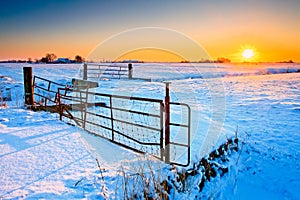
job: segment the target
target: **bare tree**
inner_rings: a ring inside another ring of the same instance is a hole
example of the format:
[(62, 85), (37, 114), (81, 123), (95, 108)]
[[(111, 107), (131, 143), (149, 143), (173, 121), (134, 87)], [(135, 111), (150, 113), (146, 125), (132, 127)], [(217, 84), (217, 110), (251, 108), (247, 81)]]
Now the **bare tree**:
[(84, 62), (84, 58), (79, 55), (76, 55), (75, 57), (75, 61), (78, 63), (80, 63)]
[(50, 63), (54, 61), (57, 57), (54, 53), (47, 53), (45, 57), (46, 61), (46, 63)]

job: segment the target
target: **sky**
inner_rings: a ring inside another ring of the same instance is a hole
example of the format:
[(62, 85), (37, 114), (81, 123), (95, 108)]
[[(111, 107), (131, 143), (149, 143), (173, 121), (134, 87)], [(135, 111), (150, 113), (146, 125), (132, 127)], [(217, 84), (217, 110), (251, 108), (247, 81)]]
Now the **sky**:
[[(11, 0), (9, 1), (1, 1), (0, 14), (0, 60), (15, 59), (33, 59), (40, 58), (47, 53), (54, 53), (59, 57), (66, 57), (73, 58), (78, 55), (88, 58), (93, 50), (107, 40), (125, 31), (145, 27), (156, 27), (175, 31), (194, 41), (207, 52), (211, 59), (216, 59), (222, 57), (228, 58), (234, 62), (244, 61), (242, 54), (244, 49), (252, 49), (254, 53), (252, 61), (284, 61), (291, 60), (300, 62), (300, 14), (298, 10), (300, 6), (300, 0), (221, 0), (207, 1), (189, 0), (185, 1), (177, 0), (93, 0), (86, 1), (80, 0), (53, 0), (49, 1), (31, 0)], [(182, 55), (166, 56), (166, 51), (172, 52), (172, 47), (144, 56), (140, 49), (138, 53), (127, 52), (123, 55), (119, 55), (118, 58), (143, 59), (157, 61), (169, 59), (171, 60), (182, 59)], [(119, 42), (119, 46), (108, 47), (110, 52), (123, 47), (123, 42)], [(117, 59), (106, 54), (98, 57), (105, 60)], [(161, 38), (157, 37), (158, 43)], [(144, 54), (149, 53), (147, 49)]]

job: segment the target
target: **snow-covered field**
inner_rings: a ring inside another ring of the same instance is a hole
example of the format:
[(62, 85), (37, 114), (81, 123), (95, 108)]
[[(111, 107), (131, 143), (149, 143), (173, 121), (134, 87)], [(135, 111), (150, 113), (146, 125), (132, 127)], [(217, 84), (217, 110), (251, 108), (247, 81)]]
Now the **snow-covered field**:
[[(163, 99), (165, 90), (162, 80), (171, 82), (171, 101), (188, 103), (192, 109), (192, 161), (203, 156), (237, 131), (241, 142), (240, 151), (230, 158), (230, 168), (228, 174), (205, 185), (204, 189), (201, 194), (197, 187), (189, 189), (188, 194), (177, 193), (171, 197), (176, 199), (201, 197), (205, 198), (230, 199), (300, 199), (300, 154), (300, 73), (290, 73), (300, 71), (300, 64), (245, 64), (241, 65), (227, 64), (215, 66), (214, 64), (194, 64), (147, 63), (134, 65), (133, 77), (151, 78), (153, 82), (119, 80), (107, 80), (101, 81), (98, 90), (104, 93), (109, 93)], [(138, 155), (101, 139), (92, 137), (76, 127), (70, 126), (59, 121), (57, 115), (44, 112), (34, 112), (23, 109), (23, 64), (0, 64), (0, 96), (6, 97), (10, 95), (13, 101), (0, 101), (0, 168), (1, 172), (0, 187), (0, 199), (41, 199), (69, 199), (124, 198), (120, 192), (120, 184), (122, 177), (119, 166), (139, 162)], [(69, 84), (71, 79), (79, 75), (82, 65), (32, 65), (34, 74), (43, 77), (62, 83)], [(96, 161), (96, 157), (100, 163), (101, 173)], [(153, 160), (147, 162), (157, 163)]]

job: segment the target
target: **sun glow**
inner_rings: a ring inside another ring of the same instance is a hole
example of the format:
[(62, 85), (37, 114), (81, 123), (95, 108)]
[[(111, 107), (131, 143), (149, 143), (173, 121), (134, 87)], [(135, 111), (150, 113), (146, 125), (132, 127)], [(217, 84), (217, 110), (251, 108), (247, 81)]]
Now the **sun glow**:
[(254, 53), (253, 49), (245, 49), (242, 54), (243, 58), (248, 59), (250, 59), (254, 57)]
[(259, 54), (255, 47), (252, 45), (241, 45), (240, 48), (239, 52), (237, 56), (241, 61), (242, 62), (254, 62), (258, 61), (259, 57)]

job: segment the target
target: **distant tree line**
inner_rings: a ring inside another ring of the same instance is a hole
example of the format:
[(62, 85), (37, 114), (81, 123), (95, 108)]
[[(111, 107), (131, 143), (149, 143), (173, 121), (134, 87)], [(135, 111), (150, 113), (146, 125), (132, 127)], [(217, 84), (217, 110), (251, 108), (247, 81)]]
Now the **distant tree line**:
[(34, 59), (34, 62), (31, 57), (26, 60), (14, 60), (0, 61), (0, 63), (81, 63), (85, 61), (85, 60), (82, 56), (78, 55), (75, 56), (74, 59), (66, 58), (57, 58), (57, 56), (53, 53), (47, 53), (45, 56), (39, 59)]
[[(53, 53), (47, 53), (45, 56), (40, 59), (36, 59), (35, 62), (38, 63), (81, 63), (85, 61), (85, 60), (82, 56), (78, 55), (77, 54), (73, 60), (69, 58), (58, 58), (57, 60), (57, 56)], [(31, 61), (30, 57), (28, 60), (29, 61)]]
[(219, 57), (221, 58), (217, 58), (217, 60), (202, 59), (202, 60), (198, 61), (194, 61), (184, 60), (180, 62), (182, 63), (191, 63), (189, 62), (194, 63), (231, 63), (231, 60), (227, 58)]

